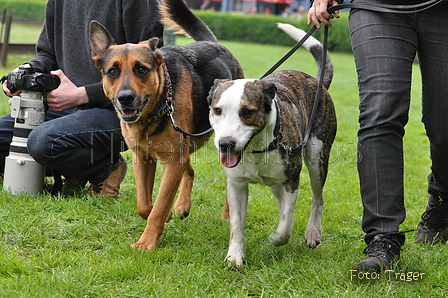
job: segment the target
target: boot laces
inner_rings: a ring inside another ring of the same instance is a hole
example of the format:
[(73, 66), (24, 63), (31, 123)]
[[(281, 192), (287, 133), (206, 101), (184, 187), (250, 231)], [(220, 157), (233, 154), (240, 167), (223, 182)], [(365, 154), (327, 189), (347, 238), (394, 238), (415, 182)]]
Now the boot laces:
[(439, 231), (444, 228), (448, 225), (448, 204), (443, 205), (441, 204), (431, 204), (427, 210), (422, 214), (421, 218), (424, 225), (424, 227), (437, 231)]
[(395, 242), (386, 238), (378, 236), (376, 236), (371, 242), (364, 250), (363, 253), (370, 257), (380, 258), (384, 259), (385, 258), (392, 259), (396, 253), (395, 250), (400, 251), (401, 249)]

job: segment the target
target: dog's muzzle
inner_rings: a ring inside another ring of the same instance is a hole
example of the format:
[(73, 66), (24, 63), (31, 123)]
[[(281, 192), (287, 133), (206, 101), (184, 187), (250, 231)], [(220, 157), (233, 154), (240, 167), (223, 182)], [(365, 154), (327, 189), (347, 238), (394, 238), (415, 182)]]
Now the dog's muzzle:
[(223, 166), (230, 168), (237, 166), (241, 159), (242, 151), (243, 150), (235, 150), (236, 145), (236, 141), (235, 137), (227, 136), (220, 139), (219, 142), (220, 159)]
[(113, 102), (114, 106), (120, 113), (123, 121), (129, 123), (136, 122), (140, 117), (142, 111), (148, 103), (149, 99), (149, 96), (146, 96), (142, 102), (140, 97), (136, 95), (133, 91), (129, 90), (125, 90), (119, 92), (116, 98)]

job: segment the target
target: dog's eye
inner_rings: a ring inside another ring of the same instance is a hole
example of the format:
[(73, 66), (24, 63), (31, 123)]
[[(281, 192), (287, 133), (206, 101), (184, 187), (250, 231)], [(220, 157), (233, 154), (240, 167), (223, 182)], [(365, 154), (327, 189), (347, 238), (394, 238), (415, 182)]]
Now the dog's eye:
[(147, 73), (148, 71), (149, 70), (145, 67), (141, 66), (139, 68), (138, 66), (137, 72), (141, 75), (143, 75)]
[(243, 118), (248, 119), (252, 117), (255, 113), (253, 110), (245, 110), (242, 115)]
[(115, 77), (118, 73), (117, 69), (113, 68), (112, 68), (108, 70), (108, 74), (113, 77)]
[(215, 115), (219, 115), (218, 116), (222, 114), (222, 112), (221, 108), (214, 108), (214, 111)]

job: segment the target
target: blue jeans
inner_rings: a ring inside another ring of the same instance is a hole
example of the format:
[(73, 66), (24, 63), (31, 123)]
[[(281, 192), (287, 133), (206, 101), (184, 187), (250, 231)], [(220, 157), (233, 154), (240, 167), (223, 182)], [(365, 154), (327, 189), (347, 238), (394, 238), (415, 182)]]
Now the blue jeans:
[[(431, 170), (428, 187), (429, 193), (448, 199), (448, 25), (448, 6), (446, 4), (423, 12), (410, 14), (381, 13), (355, 9), (350, 12), (349, 23), (352, 45), (358, 76), (360, 103), (358, 142), (358, 168), (362, 201), (364, 208), (362, 227), (366, 234), (365, 240), (368, 244), (374, 236), (378, 234), (397, 231), (405, 218), (403, 179), (404, 168), (402, 139), (404, 135), (409, 113), (412, 65), (417, 53), (421, 68), (422, 82), (422, 119), (430, 142)], [(367, 2), (385, 3), (390, 1), (373, 0)], [(400, 242), (404, 243), (404, 236), (400, 236)]]
[[(106, 179), (111, 171), (112, 165), (118, 161), (120, 151), (124, 151), (126, 147), (121, 132), (119, 119), (114, 109), (93, 108), (84, 110), (70, 111), (59, 113), (48, 111), (46, 115), (46, 121), (32, 130), (28, 137), (27, 144), (29, 153), (38, 163), (55, 170), (68, 177), (86, 180), (96, 184)], [(0, 163), (4, 169), (4, 158), (9, 154), (9, 145), (12, 139), (14, 123), (14, 119), (8, 114), (0, 117)]]

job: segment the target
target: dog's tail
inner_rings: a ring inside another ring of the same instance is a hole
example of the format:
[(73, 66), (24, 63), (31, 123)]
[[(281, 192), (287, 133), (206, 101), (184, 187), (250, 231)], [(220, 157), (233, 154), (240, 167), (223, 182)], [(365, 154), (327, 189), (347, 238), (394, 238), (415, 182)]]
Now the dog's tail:
[[(303, 47), (309, 51), (313, 56), (317, 64), (318, 68), (318, 73), (316, 77), (319, 78), (322, 70), (322, 61), (323, 46), (318, 40), (311, 36), (303, 43)], [(277, 26), (291, 37), (297, 41), (300, 41), (306, 34), (306, 32), (289, 24), (281, 23), (277, 23)], [(331, 59), (327, 51), (325, 67), (325, 73), (323, 81), (323, 85), (328, 89), (331, 83), (333, 75), (333, 65)]]
[(217, 39), (213, 33), (205, 23), (194, 14), (190, 10), (185, 4), (184, 0), (161, 0), (161, 4), (159, 7), (163, 16), (162, 21), (170, 30), (174, 30), (177, 33), (186, 35), (192, 38), (196, 41), (206, 41), (217, 42)]

